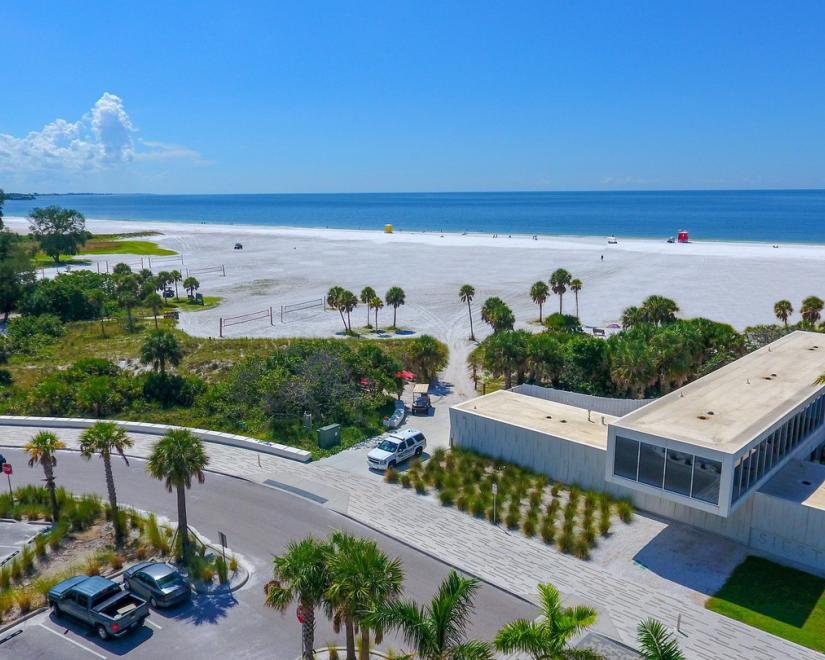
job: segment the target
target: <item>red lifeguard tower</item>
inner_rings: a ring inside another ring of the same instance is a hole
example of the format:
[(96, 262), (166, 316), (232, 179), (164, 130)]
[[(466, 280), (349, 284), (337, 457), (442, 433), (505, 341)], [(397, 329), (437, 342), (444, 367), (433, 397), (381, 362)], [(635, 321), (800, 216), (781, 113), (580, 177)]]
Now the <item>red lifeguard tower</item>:
[(677, 234), (677, 243), (687, 243), (689, 242), (688, 231), (684, 230), (679, 230)]

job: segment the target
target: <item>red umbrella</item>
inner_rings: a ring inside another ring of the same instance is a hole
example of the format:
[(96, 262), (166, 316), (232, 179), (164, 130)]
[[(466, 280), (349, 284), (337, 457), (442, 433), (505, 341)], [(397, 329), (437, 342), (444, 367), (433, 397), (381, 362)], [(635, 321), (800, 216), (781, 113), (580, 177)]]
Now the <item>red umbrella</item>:
[(413, 372), (405, 370), (400, 371), (396, 372), (396, 377), (401, 378), (407, 380), (414, 380), (416, 376)]

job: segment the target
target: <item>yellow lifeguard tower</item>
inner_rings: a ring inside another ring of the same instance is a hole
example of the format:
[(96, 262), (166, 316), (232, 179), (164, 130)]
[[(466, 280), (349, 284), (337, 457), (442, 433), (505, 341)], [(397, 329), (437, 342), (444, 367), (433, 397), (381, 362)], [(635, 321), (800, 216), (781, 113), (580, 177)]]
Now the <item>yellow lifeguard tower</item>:
[(384, 229), (384, 233), (391, 234), (393, 233), (393, 228), (392, 224), (385, 224)]

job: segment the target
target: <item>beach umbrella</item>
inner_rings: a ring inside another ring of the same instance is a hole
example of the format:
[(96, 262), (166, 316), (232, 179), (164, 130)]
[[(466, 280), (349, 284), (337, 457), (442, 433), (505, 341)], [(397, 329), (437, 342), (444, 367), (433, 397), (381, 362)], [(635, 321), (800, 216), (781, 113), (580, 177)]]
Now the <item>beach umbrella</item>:
[(612, 329), (620, 329), (621, 327), (621, 325), (617, 323), (612, 323), (608, 325), (607, 328)]
[(417, 377), (413, 372), (406, 370), (402, 370), (395, 373), (396, 377), (406, 380), (413, 380)]

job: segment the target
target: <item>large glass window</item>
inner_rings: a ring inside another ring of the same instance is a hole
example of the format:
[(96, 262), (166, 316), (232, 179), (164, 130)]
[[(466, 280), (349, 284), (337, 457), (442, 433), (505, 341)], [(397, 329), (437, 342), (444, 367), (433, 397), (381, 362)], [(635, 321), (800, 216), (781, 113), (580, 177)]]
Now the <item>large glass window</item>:
[(664, 488), (669, 491), (686, 496), (690, 496), (691, 489), (692, 469), (694, 458), (692, 454), (688, 454), (672, 450), (668, 450), (665, 471), (665, 477)]
[(639, 446), (639, 441), (617, 436), (616, 441), (614, 461), (614, 475), (634, 480), (637, 480), (637, 469)]
[(645, 484), (661, 488), (663, 487), (665, 452), (665, 448), (640, 442), (638, 481)]
[(720, 483), (721, 479), (721, 462), (711, 460), (697, 457), (694, 463), (693, 470), (693, 478), (692, 497), (707, 502), (718, 505)]

